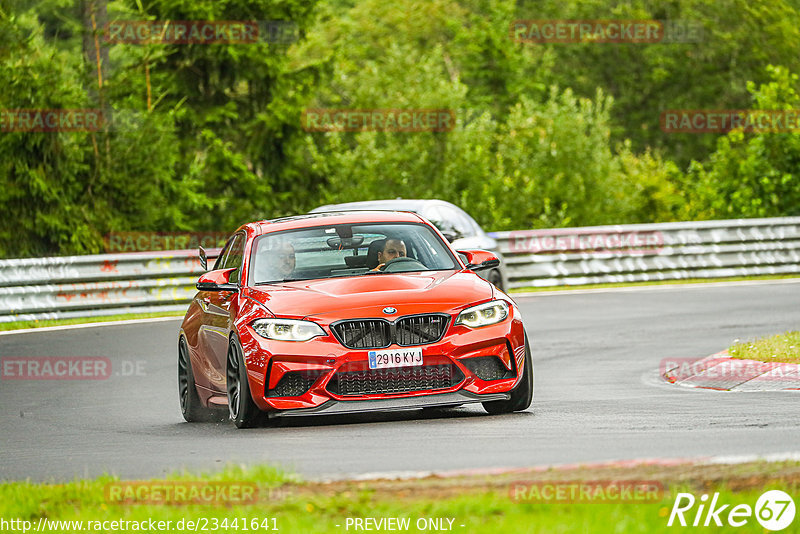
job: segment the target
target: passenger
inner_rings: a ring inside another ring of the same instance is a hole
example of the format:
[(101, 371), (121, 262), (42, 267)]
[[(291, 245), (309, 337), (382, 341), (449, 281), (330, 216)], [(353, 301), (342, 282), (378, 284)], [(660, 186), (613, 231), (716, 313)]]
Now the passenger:
[(263, 246), (258, 246), (255, 274), (256, 282), (278, 281), (290, 278), (295, 268), (296, 260), (294, 247), (289, 242), (265, 242)]

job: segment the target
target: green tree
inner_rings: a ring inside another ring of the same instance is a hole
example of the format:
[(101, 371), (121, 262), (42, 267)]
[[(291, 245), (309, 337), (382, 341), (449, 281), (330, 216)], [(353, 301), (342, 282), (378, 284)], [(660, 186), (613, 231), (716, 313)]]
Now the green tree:
[[(232, 229), (246, 221), (280, 214), (294, 207), (293, 200), (305, 184), (286, 178), (293, 173), (287, 168), (286, 141), (299, 130), (300, 107), (314, 79), (314, 73), (303, 70), (289, 72), (286, 53), (289, 44), (262, 41), (248, 44), (164, 45), (158, 57), (152, 59), (149, 68), (160, 81), (152, 88), (162, 108), (174, 109), (180, 150), (183, 155), (176, 167), (177, 176), (199, 185), (199, 191), (210, 200), (210, 205), (191, 214), (197, 224), (207, 228)], [(143, 18), (159, 20), (223, 20), (282, 21), (294, 23), (302, 34), (312, 19), (315, 2), (296, 0), (276, 2), (269, 0), (206, 0), (187, 2), (180, 0), (143, 0), (141, 4)]]
[[(643, 221), (672, 217), (678, 197), (671, 192), (677, 169), (650, 153), (638, 158), (627, 143), (618, 151), (611, 146), (611, 100), (599, 92), (593, 100), (577, 98), (569, 89), (542, 91), (550, 70), (548, 53), (539, 54), (508, 39), (508, 20), (501, 24), (499, 13), (512, 14), (511, 2), (462, 2), (439, 0), (429, 3), (399, 2), (389, 7), (383, 2), (364, 1), (338, 15), (342, 23), (315, 33), (295, 54), (295, 61), (327, 61), (330, 81), (318, 90), (314, 106), (340, 108), (443, 108), (457, 111), (457, 128), (447, 133), (376, 132), (308, 134), (304, 142), (310, 170), (326, 179), (321, 203), (403, 196), (446, 199), (463, 207), (489, 229), (504, 229)], [(503, 83), (498, 85), (495, 71), (503, 72)], [(464, 43), (478, 43), (474, 50)]]
[(636, 152), (649, 148), (657, 150), (686, 168), (692, 159), (701, 160), (714, 150), (717, 136), (713, 134), (666, 134), (659, 129), (660, 112), (669, 109), (741, 109), (749, 106), (748, 79), (761, 84), (768, 81), (763, 68), (766, 64), (784, 65), (794, 72), (800, 72), (800, 28), (796, 23), (800, 18), (800, 6), (793, 0), (678, 0), (668, 2), (652, 2), (648, 0), (627, 0), (623, 2), (609, 2), (602, 0), (521, 0), (514, 17), (521, 19), (608, 19), (685, 21), (703, 29), (694, 42), (635, 44), (630, 43), (526, 44), (528, 48), (547, 51), (555, 55), (557, 67), (554, 71), (555, 83), (573, 89), (577, 95), (591, 98), (598, 86), (614, 98), (612, 138), (617, 142), (629, 137)]
[[(692, 195), (687, 215), (694, 218), (715, 219), (800, 215), (800, 132), (770, 132), (748, 133), (740, 129), (732, 131), (719, 139), (716, 150), (705, 163), (694, 162), (687, 177)], [(753, 97), (752, 110), (796, 110), (800, 108), (800, 97), (797, 90), (799, 76), (785, 68), (771, 66), (766, 69), (772, 81), (758, 85), (752, 82), (747, 85)]]
[[(98, 132), (7, 132), (0, 134), (0, 205), (17, 226), (0, 231), (0, 256), (14, 256), (101, 252), (104, 235), (112, 231), (139, 230), (163, 231), (200, 229), (231, 230), (243, 221), (270, 216), (292, 207), (283, 202), (303, 187), (296, 181), (289, 181), (283, 140), (300, 128), (294, 121), (313, 73), (287, 71), (286, 44), (145, 45), (118, 45), (87, 55), (94, 45), (95, 35), (85, 36), (86, 4), (65, 0), (44, 0), (40, 3), (19, 0), (4, 3), (0, 9), (0, 32), (9, 46), (0, 50), (1, 85), (0, 109), (104, 109), (108, 128)], [(310, 18), (313, 2), (180, 1), (170, 0), (147, 2), (119, 0), (108, 3), (109, 20), (282, 20), (295, 22), (301, 31)], [(100, 60), (101, 76), (97, 76), (96, 56), (105, 57), (107, 51), (109, 60)]]

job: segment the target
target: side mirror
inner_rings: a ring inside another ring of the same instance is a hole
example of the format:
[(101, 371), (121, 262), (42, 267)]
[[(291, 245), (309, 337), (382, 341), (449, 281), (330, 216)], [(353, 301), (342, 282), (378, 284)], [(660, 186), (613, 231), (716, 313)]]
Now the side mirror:
[(205, 250), (201, 245), (199, 248), (199, 253), (200, 263), (203, 269), (207, 271), (208, 270), (207, 259), (207, 254)]
[(233, 268), (211, 271), (200, 276), (196, 284), (196, 288), (201, 291), (238, 291), (239, 289), (238, 285), (234, 283), (230, 283), (230, 275), (237, 269)]
[(500, 260), (491, 252), (483, 250), (462, 250), (457, 252), (462, 255), (466, 260), (466, 269), (477, 271), (498, 267), (500, 264)]

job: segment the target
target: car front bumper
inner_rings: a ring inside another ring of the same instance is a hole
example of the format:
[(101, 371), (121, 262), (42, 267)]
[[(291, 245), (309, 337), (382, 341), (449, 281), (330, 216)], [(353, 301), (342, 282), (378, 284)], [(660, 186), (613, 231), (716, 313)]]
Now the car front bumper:
[[(335, 386), (338, 373), (371, 373), (368, 367), (368, 349), (350, 349), (341, 345), (332, 334), (305, 342), (276, 342), (259, 337), (249, 326), (241, 333), (252, 397), (257, 406), (274, 417), (352, 413), (414, 409), (441, 406), (449, 406), (508, 399), (511, 391), (518, 385), (525, 363), (524, 325), (513, 306), (510, 318), (495, 325), (473, 329), (451, 323), (440, 341), (421, 346), (425, 363), (421, 368), (437, 366), (450, 368), (454, 379), (445, 386), (373, 393), (341, 394)], [(467, 359), (496, 356), (508, 372), (502, 378), (483, 380), (468, 366)], [(275, 396), (277, 387), (288, 374), (294, 374), (298, 380), (307, 380), (308, 386), (301, 395)], [(381, 371), (389, 372), (410, 368), (399, 367)], [(329, 325), (322, 325), (329, 332)]]

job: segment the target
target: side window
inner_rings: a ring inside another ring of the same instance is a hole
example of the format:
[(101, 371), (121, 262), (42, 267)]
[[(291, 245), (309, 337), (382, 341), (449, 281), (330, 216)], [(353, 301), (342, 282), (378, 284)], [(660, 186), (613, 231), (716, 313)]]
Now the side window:
[(437, 227), (442, 233), (454, 235), (458, 238), (470, 236), (475, 234), (472, 224), (466, 215), (458, 210), (445, 205), (431, 207), (425, 214)]
[(441, 232), (445, 234), (454, 234), (454, 229), (448, 220), (447, 221), (444, 215), (441, 211), (439, 207), (434, 205), (427, 208), (423, 215), (426, 218)]
[(477, 235), (481, 235), (483, 232), (483, 230), (474, 218), (461, 209), (457, 208), (460, 218), (469, 229), (468, 231), (470, 236)]
[(219, 254), (213, 266), (212, 270), (222, 269), (225, 262), (226, 255), (230, 252), (234, 239), (235, 235), (234, 237), (229, 238), (227, 242), (222, 249)]
[(245, 239), (243, 234), (236, 234), (227, 251), (220, 268), (224, 269), (233, 268), (237, 269), (231, 274), (230, 280), (232, 281), (238, 282), (240, 278), (241, 270), (243, 259), (244, 243)]
[(441, 209), (444, 212), (447, 219), (452, 221), (452, 225), (458, 238), (471, 236), (475, 234), (472, 224), (465, 214), (459, 210), (444, 205)]

